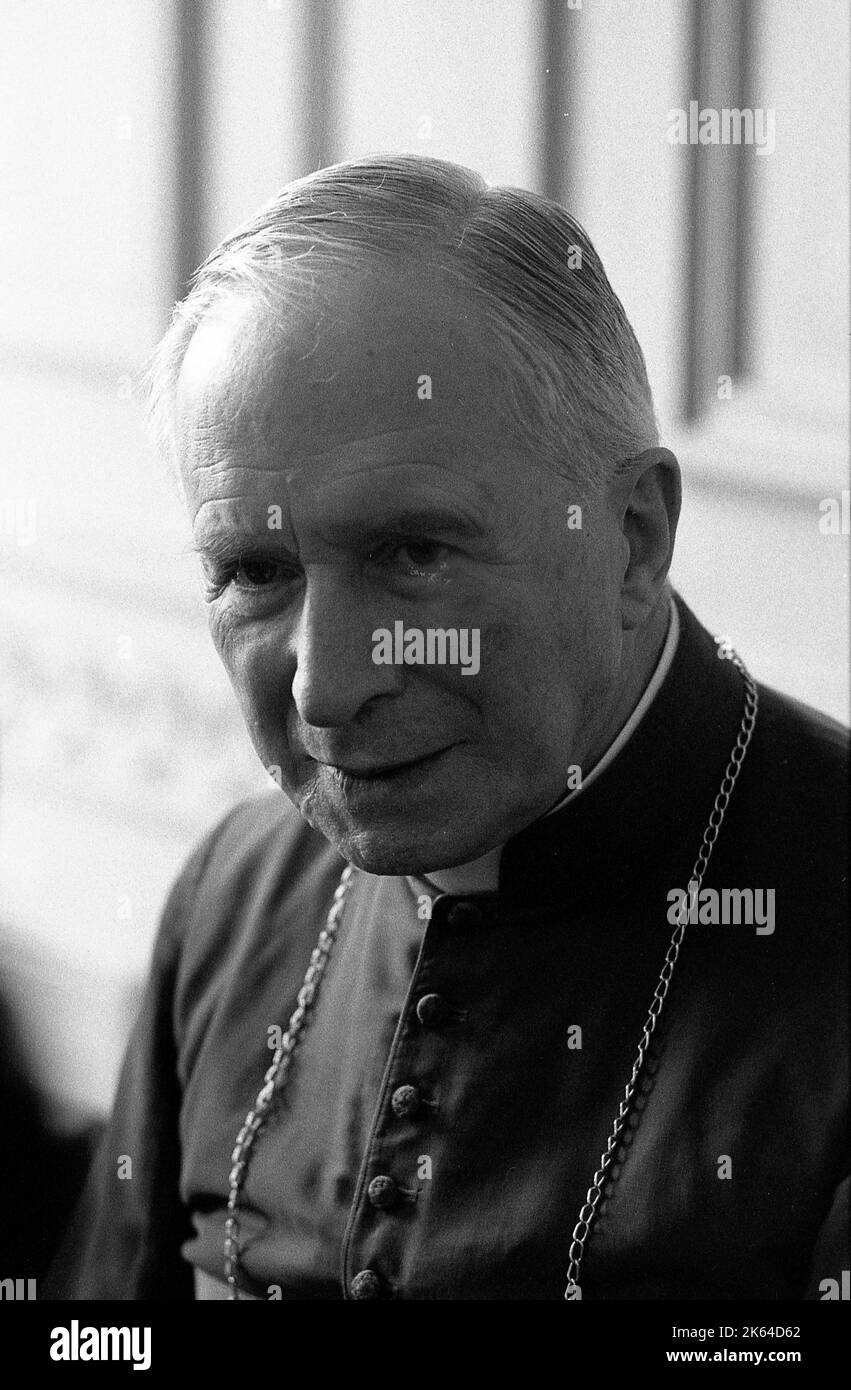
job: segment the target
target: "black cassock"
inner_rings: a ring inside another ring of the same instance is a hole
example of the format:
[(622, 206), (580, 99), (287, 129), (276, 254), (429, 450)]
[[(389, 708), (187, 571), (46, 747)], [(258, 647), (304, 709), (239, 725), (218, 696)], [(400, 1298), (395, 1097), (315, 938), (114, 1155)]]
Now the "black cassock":
[[(573, 1230), (614, 1121), (673, 929), (668, 917), (670, 891), (686, 885), (743, 715), (743, 677), (678, 598), (682, 629), (673, 665), (639, 727), (607, 770), (561, 810), (521, 832), (503, 850), (498, 893), (433, 897), (422, 880), (355, 873), (330, 965), (282, 1097), (252, 1156), (241, 1213), (245, 1293), (259, 1298), (562, 1299)], [(847, 740), (832, 720), (761, 686), (757, 727), (704, 881), (708, 887), (774, 890), (774, 931), (744, 924), (689, 925), (630, 1125), (588, 1241), (580, 1278), (583, 1299), (819, 1299), (848, 1266), (847, 1227)], [(113, 1117), (47, 1297), (110, 1299), (189, 1299), (222, 1296), (224, 1213), (234, 1139), (270, 1065), (274, 1027), (286, 1025), (343, 866), (337, 852), (274, 790), (238, 806), (194, 853), (166, 904), (143, 1007), (128, 1049)], [(118, 1177), (123, 1154), (132, 1159), (132, 1179)]]

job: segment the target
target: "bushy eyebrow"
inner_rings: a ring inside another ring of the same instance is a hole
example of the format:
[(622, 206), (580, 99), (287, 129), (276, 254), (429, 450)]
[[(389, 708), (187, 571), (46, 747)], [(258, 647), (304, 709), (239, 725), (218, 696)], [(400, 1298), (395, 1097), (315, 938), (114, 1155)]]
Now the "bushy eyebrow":
[(395, 535), (429, 534), (435, 532), (460, 539), (476, 539), (485, 534), (485, 527), (471, 516), (445, 506), (407, 507), (401, 510), (389, 509), (382, 513), (380, 506), (366, 524), (361, 525), (354, 521), (331, 525), (328, 530), (332, 534), (338, 530), (347, 535), (355, 533), (368, 540)]
[[(390, 538), (438, 533), (442, 536), (463, 540), (480, 539), (485, 533), (484, 525), (469, 516), (447, 507), (428, 506), (392, 510), (372, 516), (364, 523), (348, 518), (331, 522), (323, 529), (329, 540), (344, 543), (356, 540), (368, 545)], [(221, 562), (230, 561), (242, 553), (269, 549), (279, 555), (292, 553), (282, 542), (280, 533), (276, 529), (251, 531), (239, 526), (223, 527), (211, 529), (192, 544), (191, 549), (203, 559)]]
[[(189, 549), (203, 560), (227, 564), (245, 553), (255, 553), (262, 548), (266, 540), (265, 534), (246, 531), (240, 528), (211, 531), (191, 543)], [(283, 548), (278, 540), (273, 539), (278, 533), (269, 532), (270, 542), (269, 548), (280, 554)]]

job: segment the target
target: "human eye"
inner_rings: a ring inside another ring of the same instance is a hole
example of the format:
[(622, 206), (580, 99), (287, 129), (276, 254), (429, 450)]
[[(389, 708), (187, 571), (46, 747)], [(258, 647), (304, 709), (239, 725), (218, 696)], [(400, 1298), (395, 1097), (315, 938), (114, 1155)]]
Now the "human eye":
[(294, 565), (281, 560), (260, 555), (242, 554), (230, 560), (221, 560), (205, 566), (206, 600), (212, 602), (223, 597), (229, 590), (249, 599), (255, 596), (277, 590), (279, 586), (291, 583), (295, 575)]
[(237, 587), (249, 590), (264, 588), (278, 581), (281, 577), (282, 566), (280, 561), (261, 558), (254, 558), (248, 557), (239, 561), (232, 574), (232, 581)]
[(444, 571), (450, 557), (450, 547), (444, 543), (430, 537), (409, 536), (392, 538), (370, 551), (370, 560), (392, 575), (397, 575), (407, 578), (429, 580)]

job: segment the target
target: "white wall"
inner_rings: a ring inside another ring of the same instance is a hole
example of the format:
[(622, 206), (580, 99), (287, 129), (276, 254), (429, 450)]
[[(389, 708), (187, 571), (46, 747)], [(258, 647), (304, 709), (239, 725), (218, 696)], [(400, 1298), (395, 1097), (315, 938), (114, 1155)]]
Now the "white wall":
[[(194, 839), (243, 792), (264, 782), (208, 638), (179, 510), (152, 457), (129, 382), (164, 326), (174, 285), (174, 0), (13, 0), (0, 11), (0, 80), (4, 88), (4, 212), (0, 232), (0, 500), (25, 499), (36, 506), (36, 538), (0, 533), (0, 755), (0, 928), (6, 979), (24, 1007), (37, 1062), (58, 1096), (82, 1104), (106, 1106), (162, 898)], [(684, 345), (684, 162), (665, 140), (667, 110), (681, 103), (686, 64), (685, 5), (679, 0), (587, 0), (569, 15), (567, 131), (577, 214), (587, 225), (644, 346), (666, 438), (682, 453), (687, 492), (674, 577), (700, 616), (733, 639), (758, 675), (837, 715), (847, 710), (847, 539), (819, 532), (818, 499), (847, 487), (845, 409), (847, 390), (847, 20), (839, 0), (808, 7), (765, 0), (760, 100), (778, 107), (778, 150), (755, 162), (759, 255), (755, 270), (755, 377), (718, 402), (698, 429), (684, 432), (675, 416)], [(492, 180), (534, 185), (539, 169), (540, 9), (535, 0), (341, 0), (336, 157), (378, 149), (417, 150), (471, 164)], [(309, 92), (302, 57), (313, 0), (211, 0), (206, 8), (214, 95), (206, 108), (204, 233), (210, 244), (303, 168)]]

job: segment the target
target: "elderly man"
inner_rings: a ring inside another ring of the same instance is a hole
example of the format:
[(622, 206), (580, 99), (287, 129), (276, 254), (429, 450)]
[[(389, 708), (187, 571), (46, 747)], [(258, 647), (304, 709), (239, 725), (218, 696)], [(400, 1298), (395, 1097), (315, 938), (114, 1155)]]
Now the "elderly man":
[(732, 647), (714, 642), (667, 582), (681, 499), (677, 461), (658, 441), (642, 353), (586, 233), (557, 205), (440, 161), (403, 157), (349, 161), (294, 183), (207, 259), (160, 348), (153, 371), (153, 420), (180, 476), (205, 576), (210, 627), (257, 752), (277, 786), (236, 808), (195, 852), (169, 898), (110, 1124), (57, 1288), (77, 1299), (822, 1299), (843, 1276), (843, 1000), (845, 735), (830, 719), (754, 683)]

